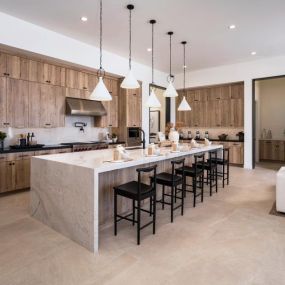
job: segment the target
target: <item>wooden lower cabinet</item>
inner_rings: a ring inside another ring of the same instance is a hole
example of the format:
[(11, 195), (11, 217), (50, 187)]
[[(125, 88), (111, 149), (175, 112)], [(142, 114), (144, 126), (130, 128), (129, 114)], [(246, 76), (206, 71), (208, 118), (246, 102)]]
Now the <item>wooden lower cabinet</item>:
[(0, 159), (0, 193), (8, 192), (17, 190), (26, 189), (30, 188), (30, 179), (31, 157), (33, 156), (42, 155), (72, 152), (71, 148), (63, 148), (63, 149), (41, 150), (43, 151), (27, 152), (17, 153), (1, 154)]
[(281, 161), (285, 161), (285, 143), (284, 141), (274, 140), (260, 140), (259, 147), (259, 159), (262, 160)]
[(225, 147), (223, 148), (229, 148), (229, 160), (230, 164), (241, 165), (243, 165), (244, 161), (244, 143), (242, 142), (230, 142), (216, 141), (212, 143), (222, 145)]

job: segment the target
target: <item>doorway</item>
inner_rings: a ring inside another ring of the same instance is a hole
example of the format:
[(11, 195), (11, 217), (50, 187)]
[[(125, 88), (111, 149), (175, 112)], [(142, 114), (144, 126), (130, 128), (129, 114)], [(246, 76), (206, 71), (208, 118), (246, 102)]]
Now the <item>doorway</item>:
[(277, 170), (285, 164), (285, 88), (285, 75), (272, 77), (253, 79), (253, 105), (252, 103), (253, 110), (253, 152), (252, 156), (253, 162), (253, 166), (258, 165), (259, 167)]
[(170, 122), (170, 98), (167, 98), (163, 96), (163, 94), (166, 89), (166, 88), (152, 84), (150, 84), (149, 87), (149, 95), (153, 87), (154, 89), (155, 87), (155, 93), (157, 97), (161, 104), (161, 108), (149, 108), (149, 142), (152, 143), (157, 142), (157, 133), (160, 132), (165, 132), (165, 127), (167, 122)]

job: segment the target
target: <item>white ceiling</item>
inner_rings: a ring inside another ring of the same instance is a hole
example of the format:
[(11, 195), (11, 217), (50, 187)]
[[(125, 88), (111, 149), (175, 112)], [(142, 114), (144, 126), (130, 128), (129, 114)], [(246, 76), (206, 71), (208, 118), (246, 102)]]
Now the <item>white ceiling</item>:
[[(135, 9), (133, 13), (133, 59), (138, 62), (151, 65), (151, 53), (147, 52), (147, 48), (151, 46), (151, 25), (147, 23), (152, 18), (158, 20), (155, 29), (155, 67), (163, 71), (169, 71), (169, 39), (166, 33), (170, 30), (174, 30), (173, 45), (173, 72), (182, 72), (182, 40), (186, 40), (190, 43), (187, 47), (187, 66), (192, 70), (250, 60), (258, 58), (285, 54), (285, 19), (284, 15), (285, 7), (285, 0), (128, 0), (103, 0), (103, 6), (104, 36), (103, 41), (104, 49), (122, 56), (128, 56), (128, 12), (125, 6), (131, 3), (135, 5)], [(0, 11), (69, 36), (84, 42), (98, 46), (99, 0), (0, 0)], [(88, 21), (84, 23), (80, 20), (81, 16), (88, 16)], [(234, 30), (228, 29), (229, 24), (234, 24), (238, 27)], [(251, 51), (257, 51), (257, 56), (250, 55)]]

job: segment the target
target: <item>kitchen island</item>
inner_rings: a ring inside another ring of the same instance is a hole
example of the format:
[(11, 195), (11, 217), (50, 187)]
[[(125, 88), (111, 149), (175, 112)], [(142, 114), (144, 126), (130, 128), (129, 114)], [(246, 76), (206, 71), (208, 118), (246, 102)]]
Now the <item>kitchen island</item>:
[[(185, 157), (187, 164), (191, 163), (192, 155), (196, 153), (207, 152), (215, 149), (222, 150), (221, 144), (199, 148), (186, 149), (184, 152), (172, 153), (169, 148), (161, 149), (161, 155), (156, 157), (149, 157), (145, 156), (145, 150), (140, 149), (134, 150), (129, 150), (130, 160), (119, 163), (112, 163), (113, 149), (99, 150), (74, 153), (57, 154), (44, 156), (32, 157), (31, 170), (31, 216), (42, 222), (93, 252), (97, 252), (99, 248), (99, 226), (110, 222), (113, 215), (113, 187), (129, 181), (137, 179), (136, 168), (158, 164), (157, 172), (166, 171), (170, 171), (171, 167), (170, 160)], [(119, 200), (118, 211), (125, 212), (132, 208), (129, 201)]]

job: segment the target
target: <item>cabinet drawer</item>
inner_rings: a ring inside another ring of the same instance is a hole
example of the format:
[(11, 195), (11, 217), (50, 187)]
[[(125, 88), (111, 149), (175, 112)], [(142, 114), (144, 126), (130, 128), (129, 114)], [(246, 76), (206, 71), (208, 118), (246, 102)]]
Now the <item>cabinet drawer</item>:
[(40, 150), (42, 151), (37, 151), (35, 152), (35, 156), (39, 156), (46, 155), (54, 154), (54, 150)]
[(55, 153), (58, 154), (64, 153), (68, 153), (72, 152), (72, 149), (71, 148), (67, 148), (65, 149), (55, 149)]
[(14, 161), (19, 160), (28, 159), (36, 154), (35, 153), (35, 152), (30, 151), (28, 152), (24, 152), (10, 153), (6, 155), (6, 161)]

